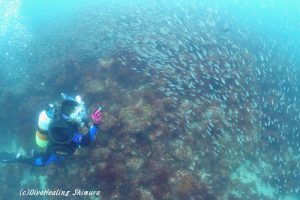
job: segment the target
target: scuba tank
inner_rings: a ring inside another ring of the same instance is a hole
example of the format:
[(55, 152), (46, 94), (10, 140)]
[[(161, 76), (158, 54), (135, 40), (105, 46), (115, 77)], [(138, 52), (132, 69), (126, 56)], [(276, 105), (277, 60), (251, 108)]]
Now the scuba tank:
[(49, 142), (48, 134), (48, 130), (49, 126), (54, 114), (55, 106), (52, 104), (48, 104), (47, 107), (48, 105), (47, 109), (42, 111), (39, 115), (38, 123), (38, 127), (36, 133), (36, 142), (39, 147), (47, 147), (47, 146)]

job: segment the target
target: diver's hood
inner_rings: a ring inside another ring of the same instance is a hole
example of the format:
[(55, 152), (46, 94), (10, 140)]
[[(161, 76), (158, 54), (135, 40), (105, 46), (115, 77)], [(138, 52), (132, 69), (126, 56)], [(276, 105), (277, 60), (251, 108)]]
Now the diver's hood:
[[(81, 127), (87, 122), (87, 118), (86, 109), (84, 103), (79, 95), (78, 95), (74, 98), (66, 95), (63, 93), (61, 94), (64, 100), (63, 102), (62, 109), (62, 117), (66, 120), (72, 123), (76, 123), (77, 124)], [(69, 109), (65, 109), (64, 106), (67, 107), (69, 107)]]

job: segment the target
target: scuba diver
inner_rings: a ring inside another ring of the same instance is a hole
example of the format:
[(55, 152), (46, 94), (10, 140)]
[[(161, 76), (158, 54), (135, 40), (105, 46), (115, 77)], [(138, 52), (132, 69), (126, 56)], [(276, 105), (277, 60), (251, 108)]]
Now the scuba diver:
[[(54, 104), (49, 104), (47, 109), (43, 110), (39, 115), (38, 126), (36, 133), (36, 142), (38, 146), (44, 148), (43, 152), (32, 151), (32, 156), (26, 158), (20, 152), (18, 155), (5, 152), (0, 152), (0, 160), (5, 163), (22, 163), (34, 166), (46, 166), (52, 163), (60, 164), (67, 157), (73, 154), (77, 148), (88, 145), (95, 140), (96, 134), (102, 121), (102, 111), (101, 107), (95, 110), (91, 115), (92, 124), (89, 127), (89, 122), (84, 104), (80, 96), (76, 96), (75, 98), (68, 96), (62, 93), (63, 100), (60, 104), (52, 105)], [(86, 135), (80, 132), (85, 128), (86, 130)]]

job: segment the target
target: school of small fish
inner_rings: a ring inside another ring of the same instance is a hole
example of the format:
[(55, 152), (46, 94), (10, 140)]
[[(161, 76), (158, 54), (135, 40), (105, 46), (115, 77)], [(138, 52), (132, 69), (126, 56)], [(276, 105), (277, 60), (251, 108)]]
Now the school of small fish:
[[(253, 35), (247, 24), (238, 24), (238, 20), (228, 14), (212, 8), (207, 8), (196, 5), (186, 7), (175, 3), (174, 10), (163, 7), (148, 8), (144, 10), (134, 9), (127, 13), (118, 16), (112, 25), (111, 35), (104, 36), (113, 38), (111, 42), (115, 51), (126, 52), (129, 54), (117, 58), (127, 68), (129, 60), (134, 60), (140, 64), (130, 68), (137, 73), (141, 73), (151, 78), (150, 85), (160, 91), (166, 96), (172, 99), (174, 107), (178, 108), (174, 126), (182, 131), (181, 139), (185, 141), (190, 136), (194, 141), (192, 145), (186, 144), (186, 148), (193, 148), (193, 157), (190, 161), (189, 170), (195, 170), (206, 167), (206, 172), (214, 176), (215, 168), (222, 167), (230, 174), (236, 171), (244, 162), (250, 162), (254, 165), (259, 166), (259, 175), (264, 181), (264, 185), (270, 185), (278, 193), (284, 193), (299, 194), (300, 163), (299, 158), (300, 146), (299, 123), (300, 119), (298, 89), (294, 56), (288, 53), (288, 47), (274, 39), (263, 35)], [(210, 160), (216, 165), (205, 166), (201, 164), (205, 160)], [(178, 125), (184, 120), (184, 128)], [(104, 55), (114, 54), (108, 50)], [(226, 31), (222, 30), (225, 23)]]

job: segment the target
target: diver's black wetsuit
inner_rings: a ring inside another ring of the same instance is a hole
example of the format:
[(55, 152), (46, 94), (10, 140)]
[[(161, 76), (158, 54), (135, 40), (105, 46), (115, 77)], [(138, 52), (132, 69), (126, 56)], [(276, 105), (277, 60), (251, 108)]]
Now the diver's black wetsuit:
[(86, 146), (90, 144), (90, 142), (95, 140), (95, 136), (98, 130), (98, 125), (93, 124), (89, 129), (89, 131), (87, 134), (83, 134), (76, 132), (74, 132), (73, 137), (72, 137), (70, 142), (63, 144), (57, 144), (50, 140), (50, 141), (47, 148), (45, 152), (41, 152), (33, 153), (33, 157), (29, 158), (26, 158), (22, 156), (18, 158), (18, 162), (24, 163), (27, 164), (34, 166), (44, 166), (48, 165), (52, 163), (60, 163), (65, 157), (70, 155), (74, 153), (79, 146)]

